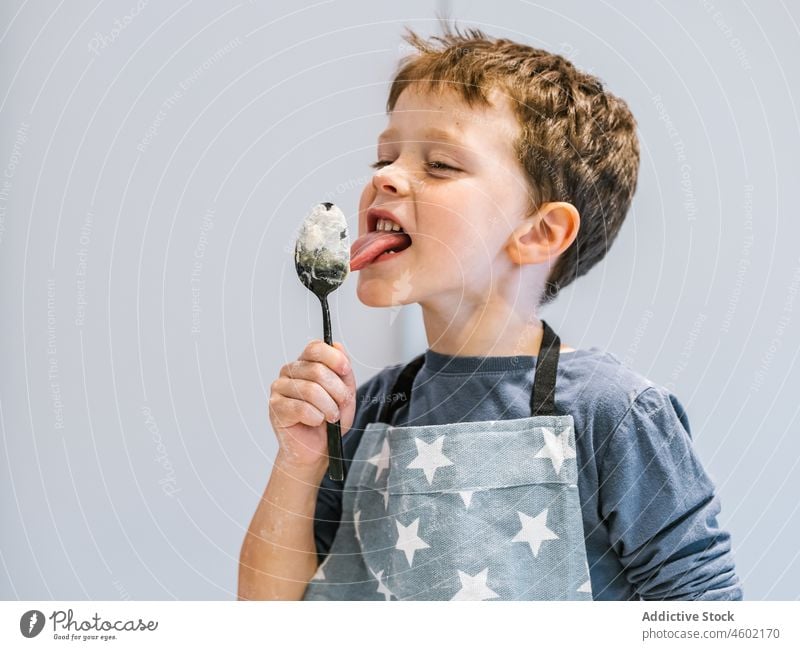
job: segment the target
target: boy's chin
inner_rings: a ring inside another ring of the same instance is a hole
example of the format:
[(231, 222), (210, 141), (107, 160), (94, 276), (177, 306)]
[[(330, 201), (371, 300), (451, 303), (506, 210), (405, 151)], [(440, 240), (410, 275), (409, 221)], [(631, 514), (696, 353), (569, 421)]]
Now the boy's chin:
[(401, 297), (397, 291), (392, 289), (392, 284), (379, 279), (374, 279), (362, 282), (360, 278), (357, 287), (357, 296), (361, 303), (369, 307), (398, 307), (409, 303), (408, 296)]

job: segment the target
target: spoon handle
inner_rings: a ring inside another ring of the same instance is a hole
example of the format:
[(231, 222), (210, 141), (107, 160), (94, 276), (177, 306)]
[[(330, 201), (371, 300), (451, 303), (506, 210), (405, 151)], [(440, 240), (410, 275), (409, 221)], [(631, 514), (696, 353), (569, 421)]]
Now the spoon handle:
[[(339, 481), (345, 481), (345, 473), (344, 469), (340, 422), (338, 420), (333, 423), (327, 422), (327, 429), (329, 460), (329, 476), (332, 480)], [(333, 345), (331, 330), (330, 314), (326, 296), (321, 296), (320, 299), (322, 305), (324, 334), (324, 341), (329, 345)]]

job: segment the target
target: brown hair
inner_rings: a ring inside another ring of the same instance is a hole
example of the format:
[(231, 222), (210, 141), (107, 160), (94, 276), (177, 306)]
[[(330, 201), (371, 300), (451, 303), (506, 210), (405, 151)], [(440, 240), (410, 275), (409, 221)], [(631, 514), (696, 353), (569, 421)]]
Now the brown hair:
[(469, 106), (477, 104), (490, 105), (486, 91), (497, 87), (510, 98), (521, 127), (521, 134), (514, 144), (516, 154), (530, 181), (533, 210), (550, 201), (569, 201), (581, 214), (581, 225), (576, 239), (554, 264), (539, 304), (543, 305), (553, 300), (562, 288), (587, 272), (604, 257), (622, 225), (636, 188), (639, 163), (639, 146), (636, 134), (636, 122), (625, 102), (604, 89), (600, 80), (577, 69), (562, 56), (506, 39), (490, 38), (479, 29), (453, 30), (445, 23), (444, 34), (425, 40), (408, 28), (403, 38), (418, 51), (403, 59), (392, 82), (387, 103), (387, 111), (392, 112), (402, 91), (410, 84), (420, 82), (433, 91), (446, 85), (459, 93)]

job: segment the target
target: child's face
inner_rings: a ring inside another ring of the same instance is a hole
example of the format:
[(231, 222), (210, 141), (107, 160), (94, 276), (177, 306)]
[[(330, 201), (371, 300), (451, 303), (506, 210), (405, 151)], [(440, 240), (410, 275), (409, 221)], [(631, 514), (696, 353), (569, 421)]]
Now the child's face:
[(403, 252), (367, 266), (359, 271), (358, 296), (365, 305), (376, 306), (418, 303), (423, 307), (458, 309), (487, 300), (497, 283), (515, 269), (506, 249), (512, 231), (530, 211), (529, 188), (524, 170), (514, 154), (513, 145), (520, 127), (505, 97), (496, 91), (489, 95), (494, 106), (469, 108), (453, 91), (431, 94), (412, 84), (402, 92), (390, 117), (387, 130), (379, 137), (377, 155), (378, 167), (372, 179), (363, 190), (359, 206), (359, 237), (367, 231), (367, 214), (370, 208), (389, 210), (414, 242)]

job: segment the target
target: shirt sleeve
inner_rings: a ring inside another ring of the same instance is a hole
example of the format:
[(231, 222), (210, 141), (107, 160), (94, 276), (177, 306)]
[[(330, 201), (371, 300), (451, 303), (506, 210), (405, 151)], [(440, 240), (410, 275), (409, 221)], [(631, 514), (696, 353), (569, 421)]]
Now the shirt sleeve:
[(665, 388), (651, 385), (640, 392), (611, 436), (606, 452), (600, 466), (599, 483), (601, 514), (608, 527), (609, 541), (624, 568), (625, 576), (643, 600), (743, 600), (742, 588), (735, 571), (730, 534), (719, 526), (717, 519), (721, 506), (714, 485), (694, 451), (687, 416), (678, 399)]

